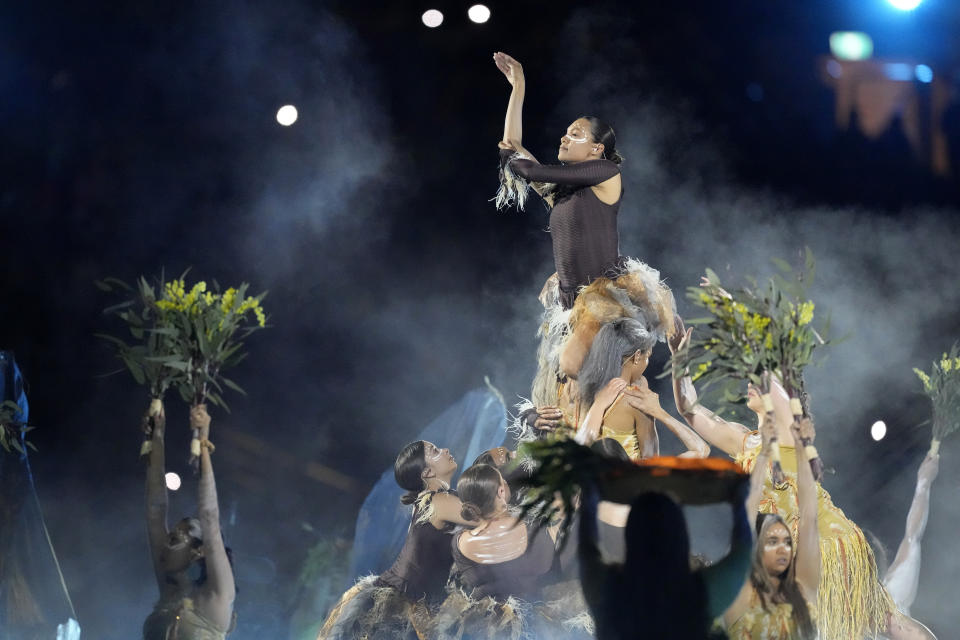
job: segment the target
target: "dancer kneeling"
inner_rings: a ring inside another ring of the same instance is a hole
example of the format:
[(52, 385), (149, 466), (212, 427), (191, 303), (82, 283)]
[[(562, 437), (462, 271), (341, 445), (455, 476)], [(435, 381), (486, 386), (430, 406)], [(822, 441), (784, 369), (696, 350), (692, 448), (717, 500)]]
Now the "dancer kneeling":
[(395, 478), (400, 487), (408, 491), (400, 500), (414, 507), (409, 531), (402, 550), (391, 568), (379, 576), (370, 576), (361, 580), (341, 597), (319, 633), (318, 640), (386, 639), (425, 638), (430, 625), (431, 609), (442, 597), (452, 562), (450, 541), (453, 524), (475, 524), (471, 519), (461, 517), (462, 506), (458, 497), (448, 489), (458, 465), (448, 451), (426, 441), (417, 441), (407, 445), (399, 454), (394, 465)]
[[(511, 493), (508, 485), (496, 468), (482, 463), (464, 471), (457, 486), (463, 505), (463, 517), (477, 520), (478, 524), (454, 535), (452, 544), (455, 586), (435, 617), (435, 631), (438, 638), (520, 638), (547, 622), (531, 605), (542, 599), (542, 589), (551, 577), (556, 554), (553, 529), (531, 527), (514, 516), (509, 506)], [(544, 637), (555, 637), (553, 633), (546, 631)]]

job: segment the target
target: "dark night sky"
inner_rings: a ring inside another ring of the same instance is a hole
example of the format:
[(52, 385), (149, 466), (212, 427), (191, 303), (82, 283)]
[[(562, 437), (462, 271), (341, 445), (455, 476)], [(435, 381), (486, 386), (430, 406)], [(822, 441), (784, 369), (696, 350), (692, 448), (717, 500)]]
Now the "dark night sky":
[[(552, 269), (546, 217), (536, 205), (524, 213), (497, 212), (488, 200), (496, 190), (495, 151), (509, 88), (490, 60), (492, 51), (505, 50), (523, 62), (528, 79), (524, 143), (545, 160), (569, 121), (588, 111), (612, 120), (627, 158), (621, 250), (659, 267), (687, 313), (681, 293), (708, 265), (738, 279), (810, 243), (823, 266), (818, 308), (831, 311), (841, 333), (850, 335), (811, 381), (822, 421), (840, 424), (822, 436), (822, 454), (837, 470), (829, 481), (836, 503), (890, 546), (897, 544), (928, 433), (916, 426), (927, 416), (909, 367), (925, 365), (957, 337), (957, 184), (931, 177), (908, 156), (851, 156), (833, 127), (833, 92), (820, 81), (816, 63), (834, 29), (865, 29), (874, 36), (877, 56), (925, 61), (940, 73), (959, 62), (960, 5), (929, 0), (913, 15), (897, 14), (880, 1), (595, 3), (490, 3), (494, 18), (483, 27), (466, 22), (467, 1), (434, 3), (448, 18), (437, 31), (420, 25), (420, 3), (281, 3), (125, 3), (22, 4), (0, 12), (0, 233), (2, 243), (0, 346), (13, 350), (29, 381), (38, 487), (86, 638), (132, 637), (155, 598), (142, 523), (142, 470), (136, 458), (145, 394), (125, 375), (104, 376), (119, 366), (94, 333), (115, 328), (100, 312), (111, 301), (93, 287), (94, 279), (181, 272), (267, 290), (272, 328), (250, 339), (250, 357), (233, 376), (250, 395), (230, 399), (232, 413), (214, 412), (215, 464), (228, 537), (247, 568), (237, 637), (279, 637), (292, 608), (293, 581), (309, 547), (321, 538), (349, 534), (357, 507), (371, 483), (421, 427), (488, 375), (508, 398), (525, 394), (533, 370), (539, 286)], [(954, 568), (927, 564), (914, 614), (946, 631), (943, 585), (955, 585)], [(935, 504), (927, 540), (952, 545), (960, 513), (945, 501)], [(341, 491), (305, 473), (312, 462), (352, 478), (353, 491)], [(877, 446), (865, 434), (875, 415), (903, 427)], [(957, 495), (958, 474), (945, 468), (955, 448), (947, 445), (936, 493)], [(298, 105), (300, 120), (290, 128), (278, 127), (273, 114), (287, 102)], [(171, 424), (185, 424), (186, 410), (171, 400)], [(172, 510), (188, 512), (194, 499), (180, 491)], [(762, 100), (750, 99), (749, 85), (762, 88)]]

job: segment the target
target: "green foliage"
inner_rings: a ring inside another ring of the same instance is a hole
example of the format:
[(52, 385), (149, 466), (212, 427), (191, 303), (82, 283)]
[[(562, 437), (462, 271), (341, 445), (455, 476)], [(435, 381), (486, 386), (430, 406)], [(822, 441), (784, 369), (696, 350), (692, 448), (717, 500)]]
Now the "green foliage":
[[(0, 406), (0, 444), (6, 452), (11, 453), (15, 451), (20, 454), (24, 454), (24, 449), (21, 443), (21, 435), (34, 429), (16, 419), (19, 412), (19, 407), (15, 402), (9, 401), (4, 401)], [(36, 447), (31, 443), (24, 439), (23, 442), (32, 450), (36, 451)]]
[(932, 436), (934, 440), (942, 441), (946, 437), (960, 428), (960, 346), (955, 342), (949, 352), (943, 354), (939, 362), (935, 361), (929, 374), (915, 367), (914, 371), (923, 384), (924, 392), (931, 399), (933, 413), (932, 422)]
[(162, 275), (155, 287), (141, 276), (135, 289), (113, 277), (97, 283), (99, 289), (110, 292), (120, 291), (133, 297), (104, 310), (126, 323), (131, 342), (110, 335), (98, 334), (117, 348), (117, 353), (137, 382), (148, 387), (152, 397), (162, 398), (168, 389), (176, 388), (185, 402), (196, 405), (207, 401), (227, 409), (222, 396), (225, 387), (244, 394), (237, 384), (222, 375), (223, 370), (236, 365), (245, 358), (244, 340), (256, 331), (266, 326), (266, 315), (260, 304), (267, 293), (247, 297), (248, 283), (220, 292), (217, 282), (209, 292), (205, 281), (198, 281), (188, 291), (183, 274), (180, 278), (165, 282)]
[(749, 285), (729, 292), (724, 289), (716, 273), (707, 268), (705, 286), (688, 288), (687, 298), (695, 305), (710, 313), (706, 317), (689, 320), (690, 324), (699, 326), (689, 346), (674, 355), (671, 365), (676, 370), (690, 370), (694, 381), (722, 387), (731, 380), (751, 382), (765, 392), (769, 389), (764, 373), (768, 371), (778, 371), (790, 396), (795, 398), (803, 388), (802, 370), (812, 362), (814, 349), (827, 343), (821, 336), (827, 329), (818, 332), (813, 325), (815, 304), (806, 298), (807, 288), (814, 278), (815, 266), (812, 254), (807, 248), (804, 268), (795, 273), (789, 264), (779, 259), (773, 259), (780, 272), (772, 277), (762, 286), (750, 278)]

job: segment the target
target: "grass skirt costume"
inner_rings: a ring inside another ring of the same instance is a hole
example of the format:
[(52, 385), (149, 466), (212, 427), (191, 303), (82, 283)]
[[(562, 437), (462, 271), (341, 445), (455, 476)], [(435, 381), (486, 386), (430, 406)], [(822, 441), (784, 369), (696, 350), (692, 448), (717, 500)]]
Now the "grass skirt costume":
[[(845, 516), (842, 510), (834, 505), (828, 492), (818, 483), (817, 488), (818, 511), (817, 515), (821, 556), (821, 575), (816, 606), (817, 624), (822, 638), (832, 640), (861, 640), (866, 637), (874, 637), (886, 627), (887, 614), (897, 611), (892, 599), (880, 582), (873, 553), (860, 528)], [(767, 475), (759, 508), (760, 513), (773, 513), (783, 517), (796, 540), (798, 529), (799, 510), (797, 497), (795, 448), (780, 444), (781, 463), (788, 480), (783, 488), (775, 488)], [(760, 445), (744, 450), (735, 460), (749, 473), (753, 468)]]
[[(564, 406), (565, 395), (570, 395), (570, 389), (566, 388), (568, 376), (577, 371), (563, 371), (560, 361), (578, 370), (583, 357), (571, 356), (571, 349), (580, 349), (591, 344), (594, 337), (603, 325), (627, 317), (643, 322), (648, 332), (659, 341), (666, 341), (674, 332), (675, 303), (671, 290), (660, 281), (660, 272), (637, 259), (623, 257), (613, 271), (580, 289), (571, 309), (563, 309), (557, 283), (548, 284), (543, 299), (545, 310), (538, 334), (541, 339), (537, 355), (537, 372), (533, 382), (531, 400), (517, 405), (519, 416), (510, 429), (520, 441), (534, 440), (539, 436), (531, 423), (536, 419), (535, 406)], [(558, 431), (572, 434), (579, 425), (570, 424)]]
[(555, 545), (545, 529), (534, 530), (528, 524), (529, 536), (526, 550), (519, 557), (504, 562), (489, 564), (478, 563), (465, 556), (458, 548), (459, 537), (468, 534), (464, 532), (454, 536), (452, 543), (454, 570), (447, 596), (434, 617), (430, 635), (438, 640), (519, 640), (534, 639), (579, 640), (593, 637), (593, 625), (578, 580), (555, 583), (558, 578), (558, 557)]
[(317, 636), (318, 640), (424, 639), (428, 637), (431, 620), (431, 608), (442, 598), (452, 562), (450, 544), (452, 525), (439, 530), (430, 523), (433, 512), (432, 498), (437, 491), (423, 491), (415, 502), (408, 538), (392, 567), (379, 576), (368, 576), (360, 580), (344, 594), (331, 612)]

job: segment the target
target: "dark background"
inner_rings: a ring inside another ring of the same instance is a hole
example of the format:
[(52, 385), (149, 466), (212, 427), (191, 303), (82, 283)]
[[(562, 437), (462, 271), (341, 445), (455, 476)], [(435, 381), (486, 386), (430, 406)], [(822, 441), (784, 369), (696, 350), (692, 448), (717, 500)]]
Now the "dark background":
[[(464, 16), (469, 2), (439, 2), (447, 21), (434, 31), (420, 24), (424, 3), (316, 3), (23, 3), (0, 12), (0, 346), (14, 351), (30, 385), (34, 475), (85, 638), (134, 638), (156, 597), (145, 541), (138, 423), (148, 400), (109, 351), (93, 334), (120, 329), (100, 312), (113, 301), (93, 286), (94, 279), (192, 271), (190, 277), (266, 289), (271, 328), (249, 340), (250, 358), (232, 375), (250, 395), (228, 397), (233, 413), (213, 410), (216, 472), (226, 536), (238, 555), (240, 638), (286, 637), (292, 611), (315, 597), (296, 580), (311, 547), (350, 539), (357, 508), (374, 481), (418, 430), (487, 375), (509, 400), (528, 393), (533, 368), (540, 284), (553, 270), (545, 212), (538, 202), (521, 212), (495, 210), (496, 158), (509, 86), (490, 61), (493, 50), (508, 51), (523, 63), (528, 81), (524, 145), (548, 162), (566, 125), (581, 114), (596, 114), (614, 124), (623, 156), (626, 193), (620, 215), (621, 251), (656, 266), (677, 294), (681, 313), (692, 312), (681, 293), (709, 266), (732, 284), (771, 273), (770, 256), (794, 260), (809, 245), (818, 258), (817, 311), (832, 318), (834, 336), (847, 336), (809, 376), (819, 428), (818, 447), (834, 473), (824, 481), (838, 506), (895, 552), (927, 440), (929, 410), (910, 368), (925, 367), (958, 337), (958, 184), (933, 174), (896, 140), (869, 142), (834, 128), (834, 97), (818, 66), (835, 29), (862, 29), (874, 36), (875, 56), (923, 62), (949, 78), (959, 59), (960, 8), (945, 0), (929, 0), (907, 15), (880, 1), (750, 2), (593, 3), (491, 3), (491, 22), (474, 26)], [(955, 444), (947, 442), (934, 491), (915, 615), (941, 634), (949, 632), (958, 569)], [(168, 463), (188, 480), (172, 500), (172, 516), (191, 512), (195, 500), (187, 464), (186, 408), (169, 399)], [(300, 109), (296, 125), (279, 127), (274, 113), (287, 102)], [(874, 444), (868, 427), (882, 417), (891, 429), (886, 439)], [(669, 389), (657, 381), (662, 403), (672, 409)], [(694, 531), (704, 545), (723, 543)], [(662, 434), (665, 453), (677, 446)]]

